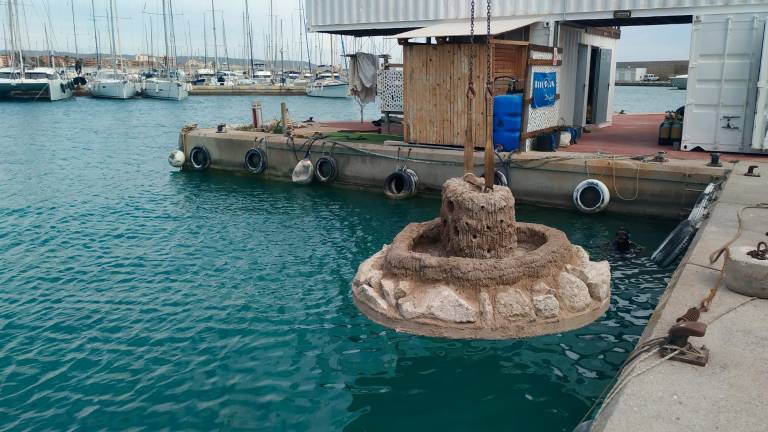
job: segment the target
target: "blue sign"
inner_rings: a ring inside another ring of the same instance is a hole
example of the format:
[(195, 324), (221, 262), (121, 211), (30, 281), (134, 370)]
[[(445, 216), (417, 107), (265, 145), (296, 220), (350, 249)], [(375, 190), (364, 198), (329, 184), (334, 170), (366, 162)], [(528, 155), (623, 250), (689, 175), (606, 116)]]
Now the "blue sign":
[(533, 86), (532, 109), (540, 108), (552, 106), (555, 104), (557, 91), (557, 72), (552, 72), (548, 73), (542, 72), (534, 72), (533, 77)]

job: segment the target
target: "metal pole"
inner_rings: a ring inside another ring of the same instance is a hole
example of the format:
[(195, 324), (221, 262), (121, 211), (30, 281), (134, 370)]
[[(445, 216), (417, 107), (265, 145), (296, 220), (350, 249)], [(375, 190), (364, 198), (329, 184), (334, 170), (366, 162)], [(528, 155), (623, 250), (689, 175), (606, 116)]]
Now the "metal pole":
[(96, 69), (99, 70), (101, 65), (100, 53), (98, 36), (97, 25), (96, 27), (95, 7), (94, 0), (91, 0), (92, 6), (92, 17), (94, 33), (94, 37), (96, 54)]
[(79, 57), (79, 51), (77, 41), (76, 23), (75, 20), (74, 0), (71, 0), (71, 6), (72, 16), (73, 26), (74, 46), (76, 57)]
[(166, 5), (166, 0), (162, 0), (163, 14), (164, 33), (165, 51), (165, 63), (164, 61), (165, 66), (166, 74), (169, 69), (169, 40), (167, 20)]
[(211, 0), (212, 21), (213, 25), (214, 50), (214, 72), (218, 72), (219, 68), (219, 59), (218, 54), (216, 22), (215, 13), (214, 0)]

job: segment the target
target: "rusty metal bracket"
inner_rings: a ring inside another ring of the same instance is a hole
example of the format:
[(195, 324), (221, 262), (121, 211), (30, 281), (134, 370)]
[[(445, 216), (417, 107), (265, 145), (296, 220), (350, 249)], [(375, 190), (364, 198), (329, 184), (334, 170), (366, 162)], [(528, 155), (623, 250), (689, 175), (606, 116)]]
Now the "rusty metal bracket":
[(751, 251), (747, 252), (747, 254), (754, 259), (763, 261), (768, 260), (768, 244), (765, 242), (759, 242), (756, 249)]
[(694, 308), (692, 308), (679, 318), (676, 324), (671, 327), (665, 343), (660, 350), (660, 355), (665, 358), (669, 356), (669, 360), (676, 361), (699, 366), (706, 366), (709, 359), (709, 350), (704, 346), (698, 349), (687, 340), (691, 337), (702, 337), (706, 334), (707, 324), (697, 321), (701, 312)]
[(761, 177), (761, 175), (758, 171), (759, 167), (757, 165), (753, 165), (748, 167), (748, 171), (744, 174), (744, 176), (753, 177)]

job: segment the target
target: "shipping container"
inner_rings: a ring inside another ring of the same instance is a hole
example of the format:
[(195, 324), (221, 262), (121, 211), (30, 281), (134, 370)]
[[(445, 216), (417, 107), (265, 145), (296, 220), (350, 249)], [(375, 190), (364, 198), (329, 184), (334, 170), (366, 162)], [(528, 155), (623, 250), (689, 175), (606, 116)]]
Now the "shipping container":
[[(467, 20), (470, 16), (470, 2), (453, 0), (307, 0), (307, 16), (311, 31), (334, 32), (396, 34), (399, 30), (425, 27), (443, 21)], [(497, 18), (534, 16), (544, 21), (565, 21), (595, 19), (613, 19), (615, 11), (629, 11), (633, 18), (703, 14), (724, 14), (753, 12), (757, 10), (768, 11), (768, 4), (764, 0), (539, 0), (491, 0), (492, 15)], [(484, 11), (478, 11), (479, 16)]]

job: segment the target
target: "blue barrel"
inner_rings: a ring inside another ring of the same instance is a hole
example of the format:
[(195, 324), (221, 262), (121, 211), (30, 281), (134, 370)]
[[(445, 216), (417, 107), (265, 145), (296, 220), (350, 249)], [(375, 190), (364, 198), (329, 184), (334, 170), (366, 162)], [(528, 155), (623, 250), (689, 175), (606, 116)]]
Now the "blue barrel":
[(517, 94), (500, 95), (494, 97), (494, 120), (493, 137), (494, 147), (503, 149), (505, 151), (516, 151), (519, 147), (522, 124), (523, 98), (523, 93)]

